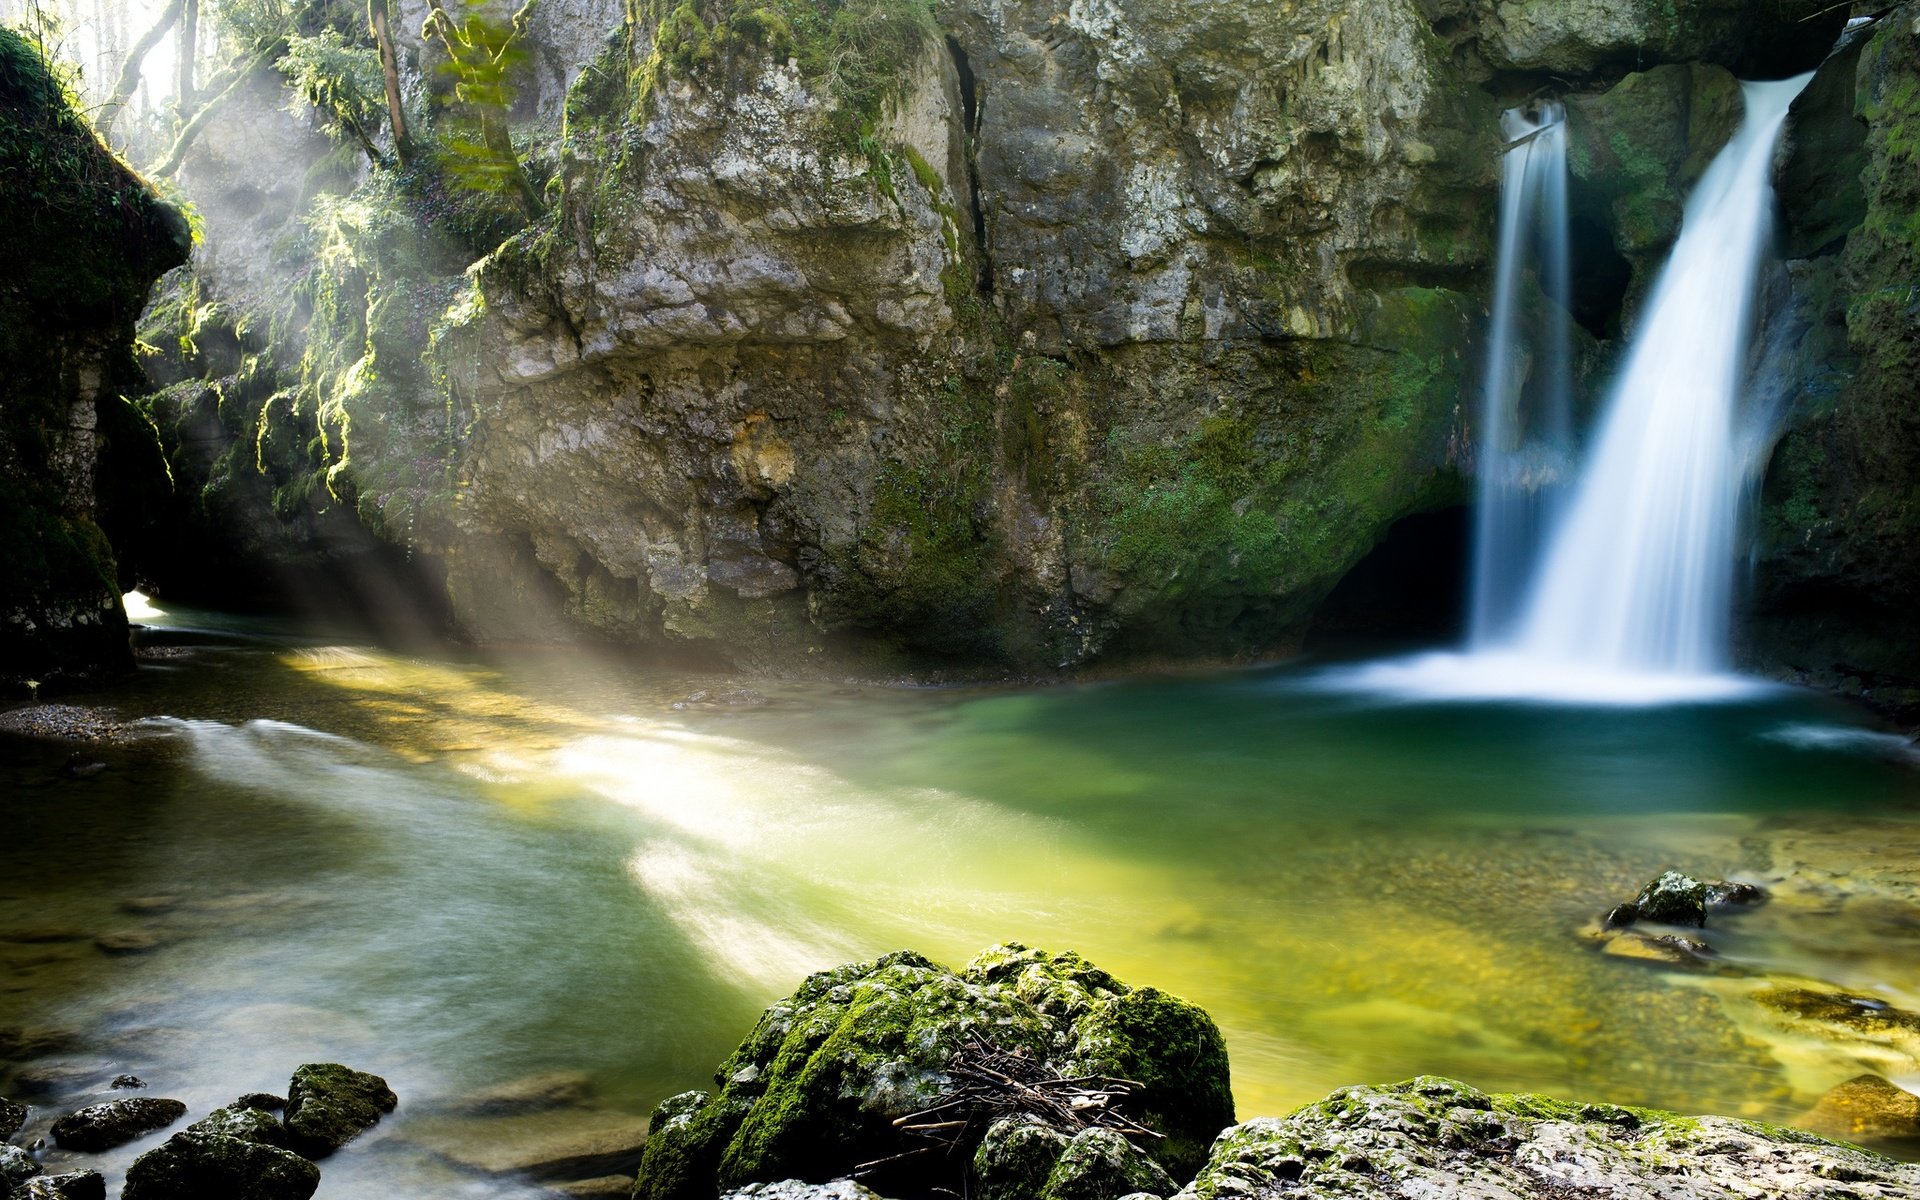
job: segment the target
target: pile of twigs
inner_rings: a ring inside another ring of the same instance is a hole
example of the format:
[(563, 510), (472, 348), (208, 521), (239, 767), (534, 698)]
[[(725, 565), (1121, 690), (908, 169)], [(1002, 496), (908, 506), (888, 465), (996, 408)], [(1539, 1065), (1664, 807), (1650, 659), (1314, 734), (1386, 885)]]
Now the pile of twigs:
[(1118, 1104), (1142, 1086), (1132, 1081), (1098, 1076), (1062, 1077), (1042, 1062), (1019, 1050), (1005, 1051), (976, 1033), (956, 1051), (944, 1069), (954, 1084), (933, 1106), (894, 1120), (893, 1125), (904, 1134), (927, 1140), (927, 1144), (895, 1156), (860, 1165), (854, 1174), (858, 1178), (878, 1168), (930, 1153), (963, 1149), (975, 1145), (991, 1122), (1003, 1116), (1023, 1114), (1070, 1135), (1089, 1128), (1108, 1128), (1130, 1137), (1158, 1138), (1162, 1135), (1119, 1111)]

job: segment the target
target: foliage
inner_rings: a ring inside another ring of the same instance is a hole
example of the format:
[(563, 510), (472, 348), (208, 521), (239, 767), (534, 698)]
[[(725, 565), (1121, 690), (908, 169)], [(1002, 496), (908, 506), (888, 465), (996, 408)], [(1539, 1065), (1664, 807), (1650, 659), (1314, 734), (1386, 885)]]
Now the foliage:
[(516, 197), (531, 217), (540, 203), (512, 144), (507, 119), (517, 92), (514, 75), (525, 58), (523, 43), (535, 0), (528, 0), (508, 22), (491, 18), (485, 10), (486, 0), (461, 0), (457, 16), (437, 0), (430, 0), (431, 8), (422, 36), (440, 40), (448, 55), (439, 70), (451, 81), (457, 104), (443, 162), (452, 180), (472, 190)]
[(904, 83), (906, 65), (940, 34), (930, 0), (640, 0), (642, 17), (654, 25), (654, 55), (642, 69), (641, 100), (660, 68), (696, 71), (712, 68), (731, 53), (759, 53), (793, 63), (804, 77), (836, 102), (836, 123), (854, 140), (870, 130), (887, 103), (897, 98)]
[(297, 91), (322, 115), (326, 131), (332, 136), (353, 136), (376, 165), (381, 161), (374, 144), (373, 131), (380, 127), (384, 112), (382, 69), (377, 51), (369, 47), (349, 44), (337, 31), (329, 28), (315, 36), (291, 35), (287, 38), (287, 52), (276, 65)]

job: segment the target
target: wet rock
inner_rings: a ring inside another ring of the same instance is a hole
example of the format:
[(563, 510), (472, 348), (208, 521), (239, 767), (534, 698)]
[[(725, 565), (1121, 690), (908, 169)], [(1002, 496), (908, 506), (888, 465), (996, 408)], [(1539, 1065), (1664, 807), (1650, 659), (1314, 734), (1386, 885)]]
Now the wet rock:
[(1562, 1200), (1570, 1196), (1659, 1197), (1663, 1200), (1720, 1200), (1735, 1196), (1792, 1197), (1797, 1200), (1893, 1200), (1920, 1194), (1920, 1164), (1903, 1163), (1796, 1131), (1719, 1117), (1689, 1118), (1653, 1110), (1567, 1102), (1530, 1094), (1490, 1095), (1451, 1080), (1423, 1076), (1394, 1086), (1345, 1088), (1284, 1118), (1261, 1118), (1224, 1131), (1200, 1174), (1175, 1200), (1253, 1200), (1290, 1194), (1320, 1200), (1377, 1200), (1382, 1196), (1484, 1197), (1488, 1200)]
[(106, 1200), (106, 1185), (104, 1177), (98, 1171), (85, 1170), (55, 1175), (43, 1175), (29, 1180), (24, 1187), (14, 1193), (14, 1200)]
[(266, 1093), (256, 1093), (243, 1094), (234, 1103), (234, 1107), (241, 1108), (255, 1109), (272, 1112), (278, 1112), (285, 1109), (287, 1102), (285, 1098)]
[(123, 1074), (115, 1077), (109, 1084), (110, 1089), (117, 1090), (133, 1090), (146, 1088), (147, 1084), (137, 1076), (129, 1074)]
[(1634, 908), (1640, 919), (1656, 923), (1701, 927), (1705, 925), (1708, 889), (1705, 883), (1671, 870), (1648, 882), (1634, 902)]
[(1602, 918), (1603, 928), (1621, 928), (1642, 920), (1660, 924), (1703, 927), (1710, 912), (1726, 908), (1754, 906), (1767, 900), (1767, 892), (1756, 885), (1725, 880), (1706, 882), (1669, 869), (1646, 884), (1633, 902), (1615, 907)]
[(1172, 1195), (1178, 1185), (1147, 1154), (1115, 1130), (1090, 1128), (1075, 1135), (1039, 1193), (1040, 1200), (1116, 1200), (1120, 1197), (1142, 1193), (1164, 1196)]
[(187, 1106), (177, 1100), (152, 1097), (135, 1097), (85, 1107), (56, 1120), (51, 1129), (52, 1137), (62, 1148), (83, 1151), (101, 1151), (123, 1144), (173, 1123), (185, 1115)]
[(236, 1105), (217, 1109), (187, 1127), (184, 1133), (211, 1136), (218, 1135), (288, 1149), (292, 1148), (291, 1135), (271, 1111)]
[(991, 1123), (975, 1154), (973, 1164), (974, 1186), (972, 1194), (982, 1200), (1028, 1200), (1039, 1195), (1064, 1154), (1071, 1139), (1067, 1135), (1036, 1120), (1024, 1117), (1005, 1117)]
[(633, 1184), (631, 1175), (620, 1174), (556, 1184), (549, 1189), (552, 1194), (575, 1200), (624, 1200), (631, 1195)]
[(721, 1200), (880, 1200), (879, 1195), (858, 1182), (843, 1179), (825, 1183), (807, 1183), (798, 1180), (753, 1184), (724, 1193)]
[(28, 1107), (0, 1096), (0, 1142), (9, 1138), (24, 1125), (28, 1114)]
[(1681, 966), (1704, 966), (1717, 957), (1712, 947), (1702, 940), (1677, 934), (1655, 935), (1632, 929), (1614, 929), (1601, 934), (1603, 953), (1616, 957)]
[(0, 1026), (0, 1059), (17, 1062), (28, 1061), (69, 1050), (80, 1041), (79, 1035), (69, 1030), (46, 1027)]
[(332, 1153), (369, 1128), (397, 1106), (397, 1098), (384, 1079), (334, 1063), (316, 1063), (297, 1067), (291, 1080), (284, 1120), (294, 1144), (301, 1152), (317, 1157)]
[(1878, 1075), (1865, 1074), (1834, 1087), (1794, 1123), (1821, 1135), (1855, 1143), (1920, 1140), (1920, 1096), (1896, 1086)]
[[(1164, 1171), (1192, 1173), (1232, 1111), (1225, 1046), (1211, 1018), (1192, 1005), (1149, 988), (1133, 989), (1077, 956), (1005, 946), (990, 950), (956, 973), (908, 951), (818, 974), (773, 1008), (717, 1073), (723, 1088), (716, 1097), (692, 1092), (669, 1100), (656, 1112), (636, 1193), (640, 1200), (682, 1200), (752, 1183), (794, 1178), (831, 1179), (906, 1149), (893, 1122), (939, 1101), (951, 1084), (945, 1069), (960, 1046), (984, 1036), (1007, 1052), (1022, 1052), (1064, 1077), (1109, 1076), (1139, 1083), (1122, 1111), (1166, 1135), (1149, 1151)], [(962, 1145), (954, 1163), (922, 1160), (868, 1181), (883, 1191), (958, 1189), (978, 1147)]]
[(0, 1185), (7, 1187), (18, 1187), (27, 1180), (41, 1174), (42, 1168), (27, 1151), (15, 1146), (0, 1144)]
[(295, 1153), (267, 1145), (226, 1136), (182, 1133), (135, 1160), (128, 1172), (121, 1200), (209, 1200), (212, 1196), (233, 1200), (308, 1200), (319, 1186), (321, 1170), (311, 1162)]
[(1890, 1052), (1908, 1059), (1920, 1058), (1920, 1014), (1896, 1008), (1884, 1000), (1874, 997), (1812, 987), (1771, 987), (1752, 993), (1751, 1000), (1777, 1016), (1786, 1018), (1788, 1027), (1797, 1034), (1810, 1033), (1859, 1051), (1878, 1055)]
[(120, 911), (129, 915), (144, 916), (162, 915), (174, 911), (179, 905), (179, 898), (170, 895), (151, 896), (130, 898), (122, 901), (119, 906)]
[(410, 1124), (407, 1137), (441, 1159), (477, 1174), (553, 1180), (574, 1180), (626, 1171), (631, 1191), (631, 1173), (638, 1165), (650, 1131), (648, 1121), (628, 1113), (567, 1110), (516, 1116), (474, 1119), (438, 1119)]
[(120, 930), (103, 934), (94, 939), (95, 946), (103, 952), (112, 955), (132, 955), (152, 952), (164, 944), (164, 938), (150, 930)]
[(480, 1117), (513, 1115), (579, 1105), (586, 1101), (591, 1091), (591, 1081), (585, 1073), (570, 1071), (552, 1071), (532, 1074), (477, 1090), (446, 1106), (445, 1111), (458, 1115)]

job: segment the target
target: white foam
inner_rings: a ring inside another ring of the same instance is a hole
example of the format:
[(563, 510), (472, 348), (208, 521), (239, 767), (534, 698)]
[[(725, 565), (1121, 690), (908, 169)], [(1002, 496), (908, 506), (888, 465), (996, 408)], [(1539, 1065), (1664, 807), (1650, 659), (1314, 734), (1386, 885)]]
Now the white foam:
[(1557, 661), (1528, 655), (1496, 653), (1435, 653), (1328, 669), (1312, 676), (1312, 685), (1328, 691), (1353, 693), (1402, 702), (1493, 701), (1578, 706), (1638, 707), (1743, 701), (1778, 692), (1781, 685), (1734, 674), (1689, 674), (1622, 671), (1598, 668), (1589, 663)]

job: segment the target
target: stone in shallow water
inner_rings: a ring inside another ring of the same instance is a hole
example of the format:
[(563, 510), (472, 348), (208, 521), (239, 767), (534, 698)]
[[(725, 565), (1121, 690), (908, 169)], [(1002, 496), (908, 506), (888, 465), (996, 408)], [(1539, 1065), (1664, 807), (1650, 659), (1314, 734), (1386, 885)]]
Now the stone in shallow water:
[(23, 1188), (15, 1192), (12, 1200), (106, 1200), (106, 1186), (104, 1177), (98, 1171), (85, 1170), (57, 1175), (45, 1175), (30, 1179)]
[(178, 1100), (154, 1097), (135, 1097), (89, 1106), (68, 1114), (55, 1121), (51, 1130), (54, 1140), (64, 1149), (95, 1152), (115, 1147), (171, 1124), (186, 1114), (186, 1106)]
[(29, 1113), (26, 1106), (0, 1096), (0, 1142), (9, 1138), (23, 1126)]
[(724, 1193), (721, 1200), (880, 1200), (878, 1194), (855, 1181), (842, 1179), (826, 1183), (808, 1183), (796, 1180), (753, 1184)]
[(528, 1075), (476, 1090), (446, 1105), (445, 1111), (464, 1116), (504, 1116), (581, 1105), (591, 1093), (591, 1081), (585, 1073), (574, 1071), (550, 1071)]
[(0, 1144), (0, 1182), (9, 1188), (17, 1187), (29, 1179), (42, 1173), (42, 1168), (25, 1150), (9, 1145)]
[(320, 1170), (312, 1162), (289, 1151), (227, 1136), (181, 1133), (135, 1160), (128, 1172), (121, 1200), (299, 1200), (308, 1200), (320, 1184)]
[(648, 1120), (628, 1113), (567, 1110), (518, 1116), (468, 1119), (447, 1117), (411, 1122), (404, 1136), (445, 1161), (477, 1173), (500, 1176), (521, 1176), (549, 1180), (577, 1180), (636, 1168), (648, 1138)]
[(1794, 1124), (1822, 1135), (1852, 1142), (1905, 1141), (1920, 1139), (1920, 1096), (1905, 1090), (1878, 1075), (1864, 1074), (1832, 1088)]
[(398, 1099), (383, 1078), (334, 1063), (306, 1064), (296, 1069), (291, 1080), (284, 1120), (296, 1148), (310, 1156), (321, 1156), (338, 1150), (396, 1108)]
[(205, 1117), (189, 1125), (184, 1132), (191, 1134), (225, 1136), (291, 1150), (291, 1135), (270, 1110), (236, 1105), (214, 1110)]
[(1662, 1200), (1726, 1200), (1730, 1197), (1791, 1197), (1795, 1200), (1910, 1200), (1920, 1193), (1920, 1167), (1791, 1130), (1717, 1117), (1689, 1118), (1653, 1110), (1564, 1102), (1537, 1095), (1490, 1095), (1449, 1079), (1421, 1077), (1394, 1086), (1346, 1088), (1285, 1118), (1259, 1118), (1223, 1132), (1202, 1172), (1175, 1200), (1258, 1200), (1290, 1194), (1320, 1200), (1371, 1200), (1391, 1196), (1472, 1197), (1476, 1200), (1562, 1200), (1569, 1196), (1658, 1197)]

